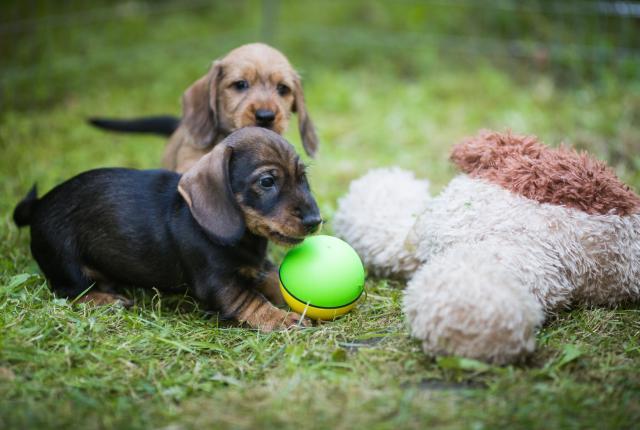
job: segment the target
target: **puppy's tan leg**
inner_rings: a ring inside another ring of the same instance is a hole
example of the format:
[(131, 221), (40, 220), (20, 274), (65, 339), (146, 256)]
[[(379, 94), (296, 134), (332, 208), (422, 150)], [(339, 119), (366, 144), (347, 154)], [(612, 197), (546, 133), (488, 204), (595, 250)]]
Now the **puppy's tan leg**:
[(279, 275), (277, 270), (272, 270), (266, 274), (262, 282), (257, 285), (257, 289), (272, 303), (277, 306), (282, 306), (286, 304), (283, 296), (281, 292), (280, 285)]
[(117, 293), (117, 286), (109, 280), (98, 271), (88, 266), (83, 266), (82, 271), (85, 276), (94, 283), (94, 284), (90, 291), (81, 297), (75, 300), (76, 303), (90, 303), (97, 305), (117, 304), (127, 308), (131, 307), (133, 305), (133, 301)]
[(238, 321), (245, 323), (254, 328), (267, 332), (279, 329), (285, 329), (299, 325), (306, 326), (310, 326), (309, 322), (298, 314), (293, 312), (287, 312), (277, 308), (260, 295), (250, 290), (242, 290), (234, 299), (230, 305), (231, 312)]
[(277, 306), (282, 306), (286, 304), (281, 292), (278, 268), (268, 260), (265, 260), (262, 266), (259, 270), (245, 270), (244, 274), (254, 281), (257, 290), (262, 294), (272, 303)]
[(118, 294), (102, 292), (98, 291), (89, 291), (89, 292), (76, 300), (76, 303), (89, 303), (93, 305), (100, 306), (104, 305), (115, 304), (120, 305), (126, 308), (130, 307), (132, 305), (132, 301)]

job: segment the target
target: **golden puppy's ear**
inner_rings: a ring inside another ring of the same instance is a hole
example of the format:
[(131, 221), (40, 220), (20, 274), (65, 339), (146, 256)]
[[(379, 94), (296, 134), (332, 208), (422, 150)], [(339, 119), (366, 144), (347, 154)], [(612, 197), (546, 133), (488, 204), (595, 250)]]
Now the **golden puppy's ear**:
[(185, 126), (193, 138), (193, 143), (199, 147), (207, 147), (211, 145), (217, 133), (218, 122), (217, 117), (217, 89), (222, 70), (220, 61), (215, 61), (207, 74), (199, 79), (186, 90), (183, 95), (183, 112), (181, 124)]
[(293, 112), (297, 112), (298, 118), (299, 131), (304, 149), (309, 156), (314, 157), (319, 145), (314, 125), (309, 116), (306, 109), (302, 87), (300, 78), (297, 75), (294, 79), (294, 101), (292, 109)]
[(215, 146), (213, 150), (199, 160), (194, 166), (184, 173), (178, 184), (178, 190), (188, 205), (193, 216), (199, 225), (215, 240), (224, 244), (234, 244), (243, 236), (245, 229), (244, 218), (239, 206), (234, 197), (231, 187), (229, 173), (229, 164), (233, 149), (227, 145), (222, 143)]

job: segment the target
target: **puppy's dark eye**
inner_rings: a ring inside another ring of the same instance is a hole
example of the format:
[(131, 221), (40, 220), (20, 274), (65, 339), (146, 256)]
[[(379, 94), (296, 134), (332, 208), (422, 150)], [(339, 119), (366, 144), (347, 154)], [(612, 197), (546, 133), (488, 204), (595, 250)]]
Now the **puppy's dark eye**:
[(232, 85), (235, 89), (239, 91), (243, 91), (249, 88), (249, 84), (248, 81), (244, 80), (241, 80), (234, 82)]
[(265, 177), (260, 178), (259, 182), (261, 187), (267, 189), (271, 188), (275, 185), (275, 181), (273, 177), (269, 176), (265, 176)]
[(291, 92), (291, 89), (286, 85), (282, 84), (278, 84), (277, 87), (277, 91), (280, 96), (285, 96)]

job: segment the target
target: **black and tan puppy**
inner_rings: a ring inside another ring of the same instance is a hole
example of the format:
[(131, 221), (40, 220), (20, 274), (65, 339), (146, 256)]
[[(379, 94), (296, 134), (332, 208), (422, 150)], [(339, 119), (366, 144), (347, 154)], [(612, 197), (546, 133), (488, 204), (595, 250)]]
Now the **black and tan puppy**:
[(266, 331), (293, 325), (299, 322), (301, 316), (281, 310), (268, 301), (281, 303), (276, 269), (266, 258), (267, 240), (285, 244), (295, 244), (317, 229), (321, 221), (317, 205), (311, 194), (303, 165), (292, 146), (276, 133), (265, 129), (250, 127), (234, 132), (183, 175), (163, 170), (144, 171), (116, 168), (98, 169), (83, 173), (58, 186), (38, 200), (34, 189), (16, 207), (13, 218), (18, 226), (31, 225), (31, 251), (56, 295), (73, 299), (86, 291), (83, 301), (109, 302), (119, 298), (113, 293), (124, 285), (174, 292), (187, 292), (199, 300), (204, 307)]

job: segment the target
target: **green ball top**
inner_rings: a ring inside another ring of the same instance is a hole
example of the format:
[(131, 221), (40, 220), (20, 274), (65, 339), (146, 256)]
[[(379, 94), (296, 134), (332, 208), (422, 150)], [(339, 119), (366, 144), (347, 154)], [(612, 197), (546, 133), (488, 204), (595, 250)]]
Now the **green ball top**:
[(345, 242), (337, 238), (324, 235), (307, 237), (302, 243), (289, 251), (285, 257), (280, 267), (280, 280), (287, 291), (301, 302), (310, 304), (316, 307), (331, 308), (343, 307), (357, 300), (363, 292), (365, 275), (363, 265), (359, 257), (353, 248)]

